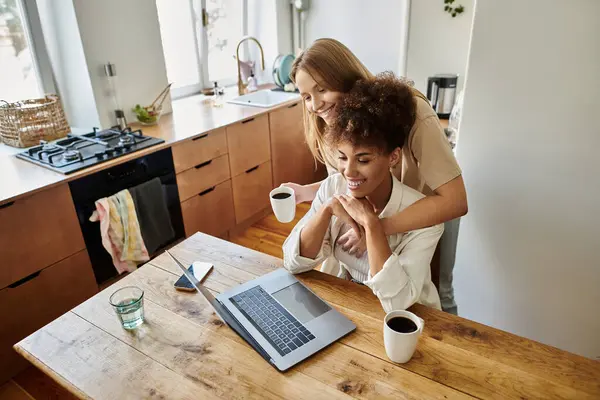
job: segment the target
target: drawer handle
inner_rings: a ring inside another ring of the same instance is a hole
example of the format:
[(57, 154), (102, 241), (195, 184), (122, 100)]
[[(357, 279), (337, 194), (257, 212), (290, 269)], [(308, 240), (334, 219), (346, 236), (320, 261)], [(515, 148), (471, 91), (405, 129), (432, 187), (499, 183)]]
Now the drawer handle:
[(292, 108), (298, 105), (300, 103), (295, 103), (293, 104), (288, 106), (287, 108)]
[(249, 119), (248, 119), (244, 121), (240, 122), (243, 124), (246, 124), (247, 123), (255, 120), (255, 118), (251, 118)]
[(16, 282), (8, 286), (10, 288), (15, 288), (39, 276), (41, 271), (37, 271), (24, 278), (23, 278)]
[(259, 167), (259, 165), (256, 166), (251, 168), (245, 171), (246, 173), (250, 173), (258, 169)]
[(192, 139), (192, 141), (195, 141), (208, 137), (208, 135), (210, 134), (206, 133), (204, 134), (203, 134), (197, 137)]
[(213, 160), (209, 160), (194, 167), (195, 169), (199, 169), (208, 165), (212, 163)]
[(7, 208), (11, 206), (16, 202), (13, 201), (9, 201), (11, 202), (8, 202), (2, 205), (0, 205), (0, 209), (2, 209)]
[(203, 196), (215, 190), (216, 186), (214, 186), (200, 193), (199, 192), (199, 196)]

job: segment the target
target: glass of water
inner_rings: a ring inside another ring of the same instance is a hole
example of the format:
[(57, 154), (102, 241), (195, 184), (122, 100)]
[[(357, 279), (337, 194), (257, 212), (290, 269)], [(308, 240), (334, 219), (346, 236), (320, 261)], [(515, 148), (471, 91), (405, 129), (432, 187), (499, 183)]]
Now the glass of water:
[(133, 286), (127, 286), (118, 290), (112, 294), (109, 300), (119, 318), (120, 318), (123, 328), (130, 330), (136, 328), (143, 323), (144, 319), (143, 298), (144, 292), (140, 288)]

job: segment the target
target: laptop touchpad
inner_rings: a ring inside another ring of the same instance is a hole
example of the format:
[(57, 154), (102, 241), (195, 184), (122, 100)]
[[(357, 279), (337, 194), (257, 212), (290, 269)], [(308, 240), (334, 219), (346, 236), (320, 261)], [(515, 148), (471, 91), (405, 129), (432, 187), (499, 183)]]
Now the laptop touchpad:
[(271, 294), (276, 299), (297, 319), (304, 324), (330, 310), (329, 306), (301, 284), (299, 283), (295, 283)]

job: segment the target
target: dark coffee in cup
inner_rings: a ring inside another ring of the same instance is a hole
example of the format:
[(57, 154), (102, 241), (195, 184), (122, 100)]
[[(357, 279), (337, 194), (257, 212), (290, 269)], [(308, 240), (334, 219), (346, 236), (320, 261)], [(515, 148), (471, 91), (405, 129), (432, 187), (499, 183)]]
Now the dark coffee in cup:
[(279, 200), (288, 198), (292, 195), (289, 193), (277, 193), (272, 196), (273, 199), (277, 199)]
[(416, 324), (411, 319), (403, 317), (394, 317), (387, 321), (387, 325), (393, 330), (400, 333), (410, 333), (414, 332), (418, 329)]

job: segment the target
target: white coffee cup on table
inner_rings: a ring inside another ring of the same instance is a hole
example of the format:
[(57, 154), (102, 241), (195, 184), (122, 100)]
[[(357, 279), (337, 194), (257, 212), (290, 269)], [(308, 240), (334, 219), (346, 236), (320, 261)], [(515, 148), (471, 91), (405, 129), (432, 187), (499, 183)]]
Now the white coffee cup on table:
[(384, 343), (387, 356), (392, 361), (398, 363), (406, 363), (411, 359), (417, 346), (418, 340), (422, 333), (424, 326), (424, 320), (409, 311), (399, 310), (389, 312), (385, 317), (384, 322)]
[(272, 208), (276, 217), (279, 222), (286, 223), (292, 222), (295, 216), (296, 204), (295, 193), (293, 189), (285, 186), (281, 186), (270, 191), (270, 200)]

